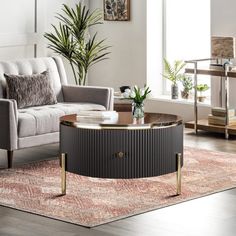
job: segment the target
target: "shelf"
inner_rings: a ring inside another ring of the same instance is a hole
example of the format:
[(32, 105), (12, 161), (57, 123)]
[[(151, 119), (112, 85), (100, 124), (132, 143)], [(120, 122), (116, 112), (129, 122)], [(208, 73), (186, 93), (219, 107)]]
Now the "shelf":
[[(199, 75), (204, 75), (219, 76), (224, 77), (225, 75), (225, 71), (216, 70), (212, 69), (197, 69), (196, 73)], [(232, 78), (236, 78), (236, 71), (229, 71), (227, 74), (228, 77)], [(185, 71), (185, 73), (192, 74), (194, 74), (194, 69), (190, 68), (186, 68)]]
[[(225, 134), (225, 138), (228, 139), (230, 134), (235, 135), (236, 135), (236, 125), (225, 126), (213, 125), (209, 125), (207, 119), (203, 120), (198, 120), (198, 111), (197, 92), (197, 88), (196, 86), (198, 83), (197, 79), (198, 75), (203, 75), (214, 76), (210, 78), (222, 77), (220, 79), (224, 78), (225, 88), (225, 93), (222, 92), (222, 85), (221, 88), (221, 101), (223, 97), (223, 93), (225, 98), (224, 104), (225, 102), (226, 115), (228, 115), (229, 105), (229, 78), (236, 78), (236, 72), (235, 67), (230, 66), (226, 66), (226, 70), (218, 70), (215, 68), (202, 68), (198, 69), (198, 62), (217, 60), (219, 59), (215, 58), (206, 58), (208, 59), (203, 59), (186, 61), (187, 65), (189, 63), (194, 64), (194, 68), (186, 68), (184, 73), (193, 74), (194, 76), (194, 121), (188, 122), (185, 125), (186, 128), (190, 128), (194, 129), (196, 134), (198, 130), (202, 130), (212, 132), (224, 133)], [(222, 80), (221, 83), (223, 82)]]
[[(225, 76), (225, 71), (214, 70), (210, 69), (197, 69), (196, 73), (200, 75), (206, 75), (219, 76), (223, 76), (221, 77)], [(194, 74), (194, 69), (190, 68), (186, 68), (185, 71), (185, 73), (192, 74)]]
[[(209, 125), (207, 119), (202, 119), (204, 120), (198, 120), (197, 128), (198, 130), (202, 130), (210, 132), (225, 133), (226, 128), (225, 126)], [(234, 135), (236, 135), (236, 125), (231, 125), (233, 126), (228, 126), (228, 133)], [(186, 128), (194, 129), (194, 121), (189, 121), (191, 122), (186, 122), (185, 125)]]
[(232, 78), (236, 78), (236, 71), (230, 71), (227, 73), (228, 77)]

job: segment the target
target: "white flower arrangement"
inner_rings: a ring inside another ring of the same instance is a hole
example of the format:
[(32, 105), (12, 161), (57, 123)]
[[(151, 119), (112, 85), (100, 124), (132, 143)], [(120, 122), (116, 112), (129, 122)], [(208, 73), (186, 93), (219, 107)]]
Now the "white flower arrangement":
[(148, 88), (150, 87), (139, 88), (139, 87), (135, 85), (132, 89), (126, 89), (124, 93), (123, 92), (123, 96), (124, 98), (133, 100), (133, 102), (138, 104), (142, 104), (143, 102), (151, 92), (152, 91)]

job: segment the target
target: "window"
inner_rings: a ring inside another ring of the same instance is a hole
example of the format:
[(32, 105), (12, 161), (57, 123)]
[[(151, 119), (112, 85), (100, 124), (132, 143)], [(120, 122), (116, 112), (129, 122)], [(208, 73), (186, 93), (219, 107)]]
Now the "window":
[[(163, 67), (163, 58), (167, 58), (171, 63), (175, 60), (183, 60), (204, 58), (208, 58), (210, 55), (210, 0), (148, 0), (147, 3), (147, 83), (152, 89), (152, 94), (157, 97), (164, 94), (170, 94), (170, 82), (166, 80), (162, 79)], [(201, 77), (199, 75), (199, 83), (206, 83), (207, 79), (201, 81)], [(209, 79), (207, 83), (211, 83)]]
[[(184, 60), (206, 58), (210, 58), (210, 0), (163, 0), (163, 45), (164, 49), (163, 53), (163, 57), (167, 58), (171, 63), (175, 60)], [(163, 80), (163, 94), (170, 94), (170, 82), (166, 80)], [(210, 79), (202, 78), (199, 75), (199, 83), (206, 83), (210, 85)]]

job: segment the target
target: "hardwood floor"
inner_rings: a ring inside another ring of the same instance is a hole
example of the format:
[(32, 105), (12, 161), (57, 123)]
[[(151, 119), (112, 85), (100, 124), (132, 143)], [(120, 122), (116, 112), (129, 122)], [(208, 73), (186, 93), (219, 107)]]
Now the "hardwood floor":
[[(234, 236), (236, 231), (236, 189), (232, 189), (227, 191), (179, 204), (143, 214), (121, 220), (90, 229), (35, 215), (30, 214), (4, 207), (0, 207), (0, 236), (24, 235), (25, 236), (46, 236), (50, 235), (65, 236), (75, 236), (79, 235), (92, 236), (120, 235), (129, 236), (150, 236), (154, 235), (163, 236), (206, 236)], [(186, 130), (185, 135), (185, 145), (200, 148), (220, 151), (234, 153), (236, 152), (236, 136), (229, 140), (225, 140), (223, 135), (219, 135), (206, 133), (200, 133), (196, 137), (191, 130)], [(18, 151), (15, 153), (14, 164), (19, 166), (23, 163), (52, 158), (56, 156), (58, 151), (58, 145), (47, 146)], [(6, 153), (0, 150), (0, 168), (6, 167)]]

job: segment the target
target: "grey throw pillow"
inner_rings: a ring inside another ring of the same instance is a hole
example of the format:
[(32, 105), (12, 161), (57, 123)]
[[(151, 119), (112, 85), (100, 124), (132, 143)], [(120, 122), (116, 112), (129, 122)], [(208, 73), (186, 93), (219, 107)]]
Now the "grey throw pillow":
[(18, 107), (18, 108), (22, 108), (34, 106), (47, 105), (58, 103), (54, 92), (52, 88), (50, 80), (47, 71), (46, 71), (39, 74), (25, 75), (14, 75), (4, 74), (5, 78), (6, 78), (7, 92), (7, 98), (16, 100)]

